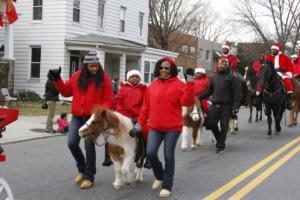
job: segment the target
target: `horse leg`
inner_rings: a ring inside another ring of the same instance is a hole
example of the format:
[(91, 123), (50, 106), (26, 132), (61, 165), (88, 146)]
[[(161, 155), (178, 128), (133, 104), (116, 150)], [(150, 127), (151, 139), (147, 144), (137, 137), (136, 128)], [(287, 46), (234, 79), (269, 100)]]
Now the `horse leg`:
[(277, 112), (273, 112), (274, 117), (275, 121), (275, 135), (279, 135), (279, 134), (281, 131), (281, 127), (280, 123), (283, 115), (283, 112), (285, 111), (277, 110)]
[(288, 121), (288, 127), (292, 127), (293, 126), (294, 116), (294, 106), (292, 106), (292, 109), (291, 109)]
[(202, 139), (203, 127), (201, 124), (199, 128), (198, 127), (198, 131), (196, 145), (197, 146), (199, 147), (202, 143)]
[(192, 142), (191, 147), (192, 149), (196, 149), (197, 148), (197, 144), (198, 130), (200, 128), (196, 127), (193, 127), (192, 130)]
[(125, 150), (124, 160), (121, 168), (121, 172), (123, 176), (124, 180), (127, 183), (125, 184), (130, 184), (132, 181), (133, 176), (132, 178), (133, 173), (131, 171), (131, 166), (134, 162), (133, 163), (134, 159), (134, 150), (130, 148), (130, 149)]
[(234, 135), (235, 134), (234, 127), (234, 119), (230, 118), (229, 125), (229, 130), (231, 135)]
[(183, 126), (182, 133), (182, 140), (181, 147), (182, 151), (186, 152), (185, 151), (187, 150), (188, 142), (188, 138), (190, 130), (190, 128), (186, 126)]
[(114, 165), (115, 175), (115, 179), (113, 183), (113, 186), (115, 190), (119, 191), (121, 188), (123, 184), (122, 177), (121, 167), (122, 165), (122, 161), (116, 160), (114, 160), (113, 156), (112, 158)]
[(234, 129), (236, 133), (238, 130), (238, 116), (236, 113), (234, 121)]
[(140, 168), (136, 167), (135, 170), (135, 181), (138, 182), (143, 182), (143, 172), (144, 168), (142, 167)]
[(298, 125), (297, 124), (297, 120), (299, 109), (299, 105), (297, 102), (295, 105), (294, 119), (294, 126)]
[(252, 123), (252, 112), (253, 110), (252, 103), (249, 104), (250, 111), (250, 115), (248, 121), (248, 123)]
[(257, 107), (256, 108), (256, 114), (255, 121), (257, 124), (258, 120), (258, 113), (259, 111)]
[(268, 108), (266, 108), (267, 119), (268, 123), (268, 129), (267, 138), (270, 138), (272, 133), (272, 129), (271, 124), (272, 126), (272, 121), (271, 110)]
[(259, 120), (262, 121), (262, 114), (263, 110), (261, 106), (260, 112), (260, 116)]

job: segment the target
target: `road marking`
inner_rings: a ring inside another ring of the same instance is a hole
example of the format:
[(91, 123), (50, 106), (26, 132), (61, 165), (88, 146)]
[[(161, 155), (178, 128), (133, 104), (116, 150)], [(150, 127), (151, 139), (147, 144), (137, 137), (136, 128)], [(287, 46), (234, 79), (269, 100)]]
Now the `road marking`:
[(287, 150), (292, 146), (300, 141), (300, 136), (291, 141), (287, 144), (276, 151), (255, 165), (250, 168), (249, 169), (233, 179), (226, 184), (220, 188), (216, 190), (212, 193), (205, 197), (203, 200), (214, 200), (218, 198), (231, 189), (250, 176), (258, 170), (270, 162), (281, 154)]
[(265, 180), (277, 170), (285, 163), (294, 156), (300, 151), (300, 145), (299, 145), (283, 157), (270, 167), (258, 176), (245, 186), (229, 198), (229, 200), (237, 200), (242, 198), (246, 195)]

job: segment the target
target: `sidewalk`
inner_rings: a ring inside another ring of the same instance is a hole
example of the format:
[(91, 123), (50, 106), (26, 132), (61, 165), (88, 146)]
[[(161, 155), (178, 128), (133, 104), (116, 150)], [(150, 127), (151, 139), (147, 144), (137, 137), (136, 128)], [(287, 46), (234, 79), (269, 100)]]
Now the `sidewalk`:
[[(14, 143), (19, 142), (36, 139), (60, 136), (62, 135), (59, 133), (54, 134), (46, 133), (45, 129), (46, 123), (46, 117), (48, 116), (19, 116), (18, 120), (7, 126), (6, 127), (6, 131), (2, 133), (3, 137), (1, 138), (0, 139), (0, 144)], [(54, 122), (58, 117), (59, 116), (54, 116)], [(54, 126), (55, 131), (57, 127), (56, 125), (55, 125)]]

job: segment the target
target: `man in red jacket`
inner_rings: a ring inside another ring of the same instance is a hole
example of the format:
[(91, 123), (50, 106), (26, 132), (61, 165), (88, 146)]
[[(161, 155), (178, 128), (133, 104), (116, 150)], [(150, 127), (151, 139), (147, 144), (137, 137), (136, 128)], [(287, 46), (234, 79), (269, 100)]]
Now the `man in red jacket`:
[[(195, 69), (195, 78), (194, 82), (195, 88), (195, 94), (197, 98), (200, 94), (201, 94), (208, 88), (210, 79), (209, 78), (206, 74), (206, 70), (205, 70), (204, 66), (200, 66), (196, 68)], [(203, 111), (206, 115), (208, 112), (208, 106), (207, 102), (208, 98), (204, 98), (206, 99), (201, 100), (201, 103)]]
[(261, 65), (265, 60), (265, 55), (264, 54), (260, 54), (259, 56), (259, 60), (256, 61), (253, 65), (253, 69), (257, 77), (259, 77), (259, 73)]
[(293, 73), (295, 77), (300, 77), (300, 56), (299, 54), (295, 54), (291, 56), (293, 64)]
[(293, 91), (293, 86), (291, 81), (293, 69), (293, 66), (291, 61), (289, 57), (282, 53), (282, 46), (277, 43), (276, 43), (271, 46), (271, 54), (267, 55), (266, 59), (267, 61), (271, 61), (274, 65), (274, 67), (278, 74), (282, 79), (287, 93), (287, 109), (291, 109), (291, 99)]
[(237, 57), (234, 55), (230, 53), (231, 47), (231, 45), (229, 44), (226, 44), (222, 45), (222, 54), (220, 58), (218, 59), (221, 60), (226, 59), (230, 62), (229, 63), (231, 70), (236, 71), (237, 71)]
[(50, 75), (52, 76), (56, 87), (63, 97), (73, 97), (72, 104), (72, 117), (69, 128), (68, 141), (68, 146), (76, 162), (76, 165), (78, 169), (78, 174), (75, 178), (75, 183), (80, 185), (80, 189), (88, 189), (92, 187), (94, 182), (94, 177), (96, 173), (96, 161), (95, 142), (91, 139), (84, 140), (86, 156), (85, 158), (80, 147), (80, 138), (78, 131), (90, 117), (92, 113), (92, 109), (97, 105), (100, 105), (108, 109), (112, 109), (112, 97), (113, 95), (111, 82), (108, 76), (101, 67), (96, 52), (89, 52), (85, 57), (83, 63), (83, 67), (72, 76), (69, 81), (64, 82), (60, 77), (61, 69), (57, 70), (49, 70)]

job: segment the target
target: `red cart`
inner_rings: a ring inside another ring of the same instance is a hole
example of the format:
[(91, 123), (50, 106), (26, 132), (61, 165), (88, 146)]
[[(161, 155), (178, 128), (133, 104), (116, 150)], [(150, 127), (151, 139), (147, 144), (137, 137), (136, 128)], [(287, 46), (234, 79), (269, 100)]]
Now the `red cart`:
[[(17, 120), (19, 115), (19, 110), (15, 109), (0, 108), (0, 139), (2, 136), (2, 132), (6, 131), (5, 130), (5, 126)], [(0, 162), (2, 162), (6, 160), (6, 158), (3, 152), (3, 150), (1, 146), (0, 147)]]

